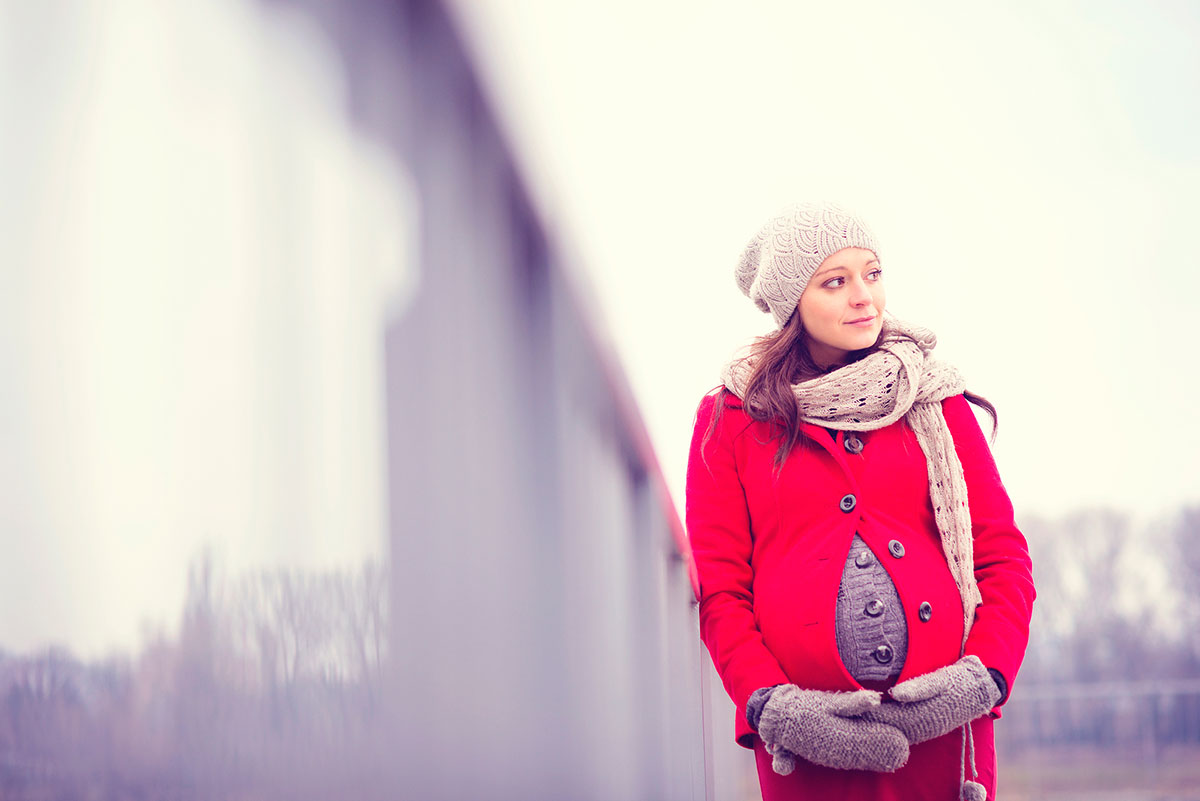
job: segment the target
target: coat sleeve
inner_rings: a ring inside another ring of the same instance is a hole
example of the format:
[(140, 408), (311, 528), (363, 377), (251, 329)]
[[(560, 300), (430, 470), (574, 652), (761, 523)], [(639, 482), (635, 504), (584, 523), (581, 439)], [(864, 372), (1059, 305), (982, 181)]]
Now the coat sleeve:
[(790, 682), (775, 657), (765, 646), (753, 610), (753, 569), (751, 563), (753, 540), (745, 493), (738, 472), (734, 454), (734, 441), (738, 429), (744, 427), (744, 416), (727, 408), (707, 444), (703, 442), (714, 411), (715, 397), (705, 396), (697, 412), (687, 470), (685, 511), (687, 528), (700, 585), (699, 616), (701, 635), (725, 688), (737, 707), (736, 738), (740, 745), (753, 748), (754, 735), (745, 719), (745, 703), (756, 689)]
[(983, 602), (977, 609), (975, 622), (966, 643), (965, 654), (978, 656), (985, 666), (998, 670), (1004, 677), (1010, 694), (1028, 643), (1032, 607), (1035, 597), (1031, 562), (1026, 541), (1016, 526), (1012, 504), (1000, 478), (988, 444), (966, 398), (960, 395), (943, 400), (943, 412), (954, 439), (957, 453), (963, 466), (973, 531), (975, 575)]

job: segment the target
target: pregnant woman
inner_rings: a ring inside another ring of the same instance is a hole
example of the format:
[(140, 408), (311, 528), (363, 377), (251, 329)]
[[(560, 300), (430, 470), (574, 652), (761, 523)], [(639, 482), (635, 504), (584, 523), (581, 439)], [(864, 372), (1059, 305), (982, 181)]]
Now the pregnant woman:
[(763, 799), (995, 800), (993, 722), (1010, 692), (1026, 648), (1034, 591), (1028, 550), (971, 403), (996, 418), (991, 403), (967, 391), (957, 369), (933, 358), (934, 335), (885, 314), (884, 272), (877, 241), (863, 220), (837, 205), (822, 203), (797, 206), (768, 221), (747, 247), (735, 271), (738, 285), (779, 327), (724, 368), (722, 386), (700, 400), (687, 473), (686, 520), (699, 578), (701, 636), (738, 711), (735, 737), (755, 752)]

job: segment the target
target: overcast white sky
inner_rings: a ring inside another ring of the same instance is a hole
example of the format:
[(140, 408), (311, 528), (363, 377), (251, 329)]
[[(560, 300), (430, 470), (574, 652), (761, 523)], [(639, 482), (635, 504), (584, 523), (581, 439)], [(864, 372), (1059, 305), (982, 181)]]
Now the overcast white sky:
[[(1019, 513), (1057, 514), (1099, 503), (1148, 518), (1200, 499), (1200, 434), (1195, 326), (1200, 260), (1192, 241), (1200, 209), (1200, 7), (1193, 3), (756, 3), (511, 0), (455, 0), (488, 85), (555, 234), (582, 258), (585, 284), (623, 361), (678, 504), (694, 409), (732, 353), (771, 325), (734, 286), (737, 254), (765, 218), (790, 201), (831, 196), (860, 209), (879, 233), (892, 312), (937, 331), (940, 349), (1002, 413), (997, 458)], [(338, 57), (304, 15), (258, 3), (65, 0), (37, 4), (0, 0), (0, 115), (22, 125), (0, 125), (0, 527), (0, 647), (23, 649), (59, 640), (86, 654), (136, 641), (143, 619), (156, 626), (178, 617), (185, 564), (205, 542), (236, 555), (241, 564), (350, 564), (383, 551), (383, 422), (379, 326), (388, 289), (404, 285), (405, 235), (393, 222), (412, 218), (404, 170), (388, 154), (346, 135)]]
[(679, 504), (693, 411), (730, 353), (772, 325), (736, 288), (732, 275), (737, 254), (764, 219), (791, 200), (837, 198), (862, 211), (879, 233), (892, 312), (936, 331), (941, 355), (959, 365), (972, 389), (997, 403), (1002, 421), (995, 454), (1018, 511), (1057, 514), (1082, 505), (1103, 504), (1148, 517), (1200, 499), (1196, 305), (1200, 295), (1200, 258), (1192, 240), (1200, 209), (1200, 7), (1190, 2), (824, 3), (611, 2), (603, 4), (533, 0), (460, 0), (458, 7), (507, 121), (564, 236), (578, 244), (616, 345), (621, 353)]

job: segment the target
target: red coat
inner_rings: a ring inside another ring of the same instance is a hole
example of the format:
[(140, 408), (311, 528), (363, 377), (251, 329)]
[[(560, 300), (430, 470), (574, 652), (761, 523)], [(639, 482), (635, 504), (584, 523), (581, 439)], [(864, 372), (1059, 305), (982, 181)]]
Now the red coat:
[[(822, 427), (802, 423), (802, 436), (776, 478), (771, 474), (778, 440), (771, 440), (769, 425), (751, 420), (734, 395), (726, 392), (727, 405), (715, 432), (701, 453), (701, 443), (711, 419), (716, 396), (705, 396), (698, 409), (687, 474), (686, 521), (699, 580), (701, 636), (737, 709), (737, 741), (762, 753), (761, 742), (745, 721), (744, 706), (753, 690), (782, 683), (823, 690), (859, 689), (840, 661), (835, 634), (835, 609), (844, 563), (855, 532), (859, 534), (887, 567), (905, 610), (909, 640), (901, 681), (956, 661), (962, 640), (962, 602), (942, 552), (929, 495), (926, 462), (914, 434), (904, 421), (858, 435), (866, 445), (857, 455), (846, 451), (842, 432), (834, 438)], [(975, 573), (982, 599), (965, 651), (1003, 674), (1011, 690), (1025, 651), (1034, 592), (1026, 541), (1014, 524), (1013, 509), (979, 425), (964, 396), (954, 396), (941, 404), (965, 472), (974, 539)], [(790, 777), (763, 776), (764, 798), (952, 799), (957, 797), (962, 737), (957, 731), (913, 748), (908, 764), (895, 774), (832, 770), (801, 761)], [(990, 717), (973, 725), (980, 779), (995, 797), (994, 750)], [(917, 611), (927, 601), (934, 612), (923, 622)], [(843, 497), (854, 495), (853, 509), (843, 512)]]

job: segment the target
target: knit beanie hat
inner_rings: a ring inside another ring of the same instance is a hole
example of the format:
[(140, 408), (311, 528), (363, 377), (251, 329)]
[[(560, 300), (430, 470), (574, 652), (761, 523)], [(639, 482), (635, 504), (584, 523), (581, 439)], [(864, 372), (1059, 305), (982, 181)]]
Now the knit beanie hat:
[(746, 247), (738, 264), (735, 275), (739, 287), (762, 311), (771, 313), (780, 329), (784, 326), (797, 306), (799, 299), (815, 270), (829, 256), (846, 247), (862, 247), (878, 254), (876, 237), (860, 217), (834, 203), (820, 202), (797, 205), (768, 221)]

